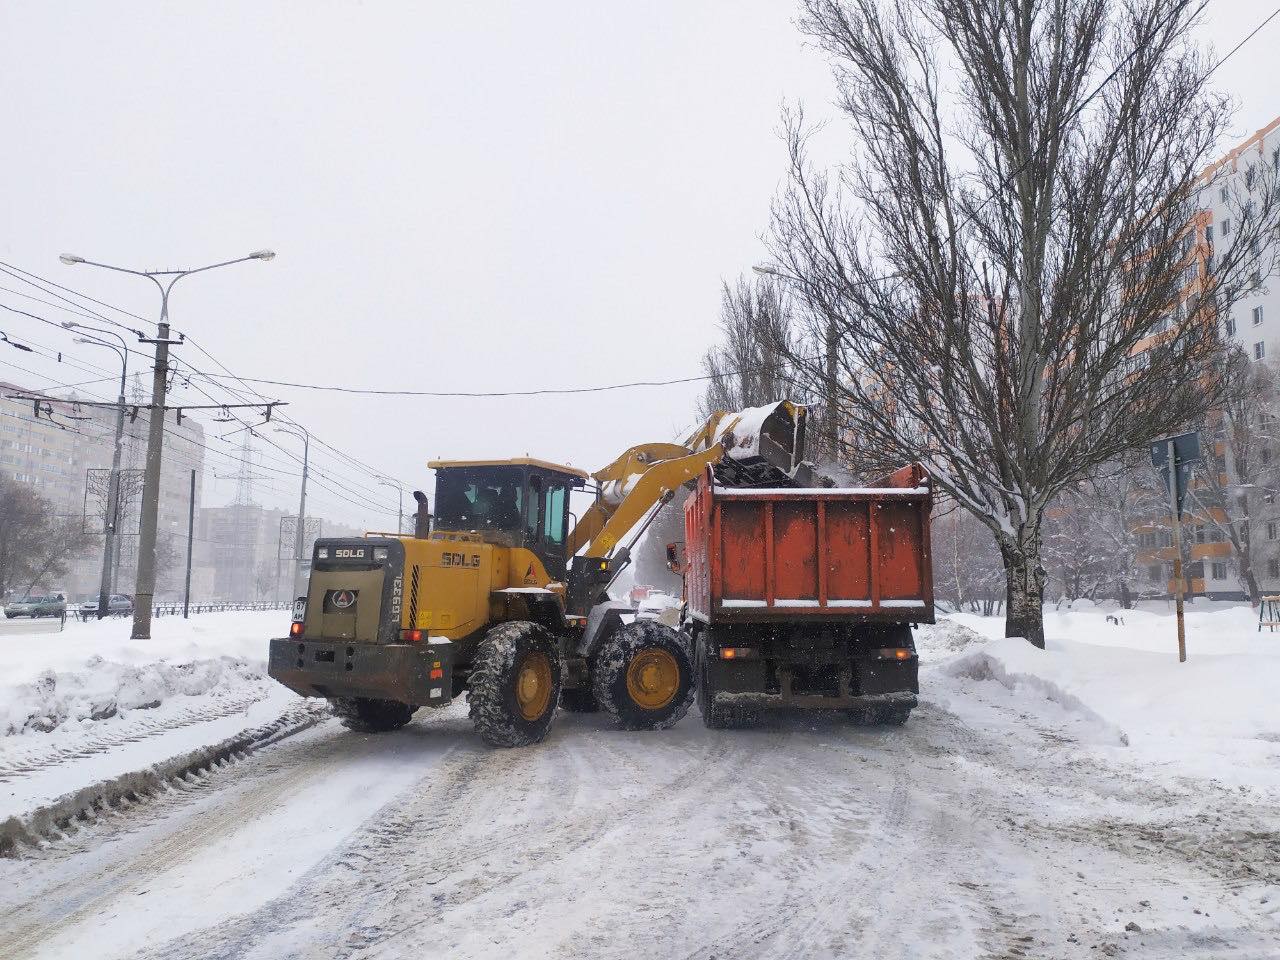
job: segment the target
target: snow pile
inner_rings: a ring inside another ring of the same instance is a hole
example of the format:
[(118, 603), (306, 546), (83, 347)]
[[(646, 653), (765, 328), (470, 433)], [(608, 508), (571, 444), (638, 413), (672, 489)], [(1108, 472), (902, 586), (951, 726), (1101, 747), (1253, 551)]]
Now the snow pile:
[(1025, 701), (1040, 699), (1056, 704), (1066, 712), (1076, 714), (1102, 728), (1117, 745), (1128, 746), (1129, 739), (1126, 733), (1098, 713), (1073, 689), (1075, 685), (1069, 671), (1059, 659), (1062, 655), (1039, 650), (1019, 637), (989, 642), (980, 648), (960, 655), (939, 667), (940, 672), (947, 676), (978, 681), (994, 681)]
[(934, 660), (966, 650), (976, 645), (986, 642), (986, 638), (971, 628), (952, 618), (944, 618), (936, 623), (919, 625), (914, 634), (915, 642), (918, 652), (924, 660)]
[[(1280, 635), (1257, 631), (1256, 613), (1245, 604), (1202, 604), (1187, 612), (1187, 663), (1178, 662), (1173, 611), (1095, 608), (1045, 611), (1046, 650), (1040, 650), (1018, 638), (1005, 639), (1003, 618), (957, 614), (932, 627), (921, 627), (918, 638), (925, 661), (921, 681), (922, 695), (962, 717), (972, 727), (990, 726), (998, 712), (1010, 707), (1047, 734), (1104, 745), (1128, 744), (1130, 761), (1165, 774), (1204, 777), (1240, 785), (1280, 787), (1280, 777), (1269, 752), (1280, 739), (1280, 712), (1276, 708), (1276, 691), (1280, 689)], [(945, 639), (972, 635), (991, 638), (946, 657)]]
[(0, 688), (3, 698), (0, 702), (0, 735), (7, 736), (31, 732), (47, 733), (69, 721), (97, 721), (111, 718), (131, 710), (150, 709), (175, 696), (195, 697), (227, 690), (262, 677), (262, 665), (228, 657), (177, 663), (159, 661), (136, 666), (106, 660), (94, 655), (80, 669), (67, 671), (46, 670), (32, 682)]
[(213, 695), (263, 678), (269, 638), (287, 634), (289, 611), (208, 613), (185, 620), (176, 617), (155, 619), (150, 640), (130, 640), (131, 622), (114, 618), (86, 623), (68, 621), (62, 633), (21, 633), (0, 635), (0, 735), (52, 731), (74, 720), (89, 722), (109, 719), (126, 711), (153, 708), (173, 697)]

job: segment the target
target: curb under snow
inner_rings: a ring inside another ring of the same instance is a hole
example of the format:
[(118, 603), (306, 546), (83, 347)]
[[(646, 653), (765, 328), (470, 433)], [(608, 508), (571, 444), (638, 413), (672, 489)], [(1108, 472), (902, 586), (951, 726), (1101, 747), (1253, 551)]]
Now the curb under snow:
[(17, 857), (20, 844), (38, 845), (42, 838), (52, 838), (72, 827), (76, 820), (88, 822), (99, 812), (123, 800), (131, 803), (152, 795), (165, 788), (168, 783), (198, 774), (227, 761), (240, 760), (258, 749), (303, 731), (332, 715), (328, 707), (306, 702), (290, 709), (271, 722), (244, 731), (220, 742), (191, 751), (139, 770), (87, 786), (24, 814), (12, 816), (0, 824), (0, 857)]

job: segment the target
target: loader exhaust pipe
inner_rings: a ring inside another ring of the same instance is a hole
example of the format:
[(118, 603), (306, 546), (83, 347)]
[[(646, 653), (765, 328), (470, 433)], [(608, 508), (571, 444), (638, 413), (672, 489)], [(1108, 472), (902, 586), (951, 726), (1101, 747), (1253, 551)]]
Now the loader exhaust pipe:
[(428, 539), (430, 536), (432, 515), (429, 510), (429, 499), (422, 491), (415, 490), (412, 495), (419, 506), (414, 516), (414, 538), (419, 539)]

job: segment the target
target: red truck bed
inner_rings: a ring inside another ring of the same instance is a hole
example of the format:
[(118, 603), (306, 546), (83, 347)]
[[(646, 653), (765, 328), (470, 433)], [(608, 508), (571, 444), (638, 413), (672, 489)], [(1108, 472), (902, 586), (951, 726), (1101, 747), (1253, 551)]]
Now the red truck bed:
[(710, 467), (700, 480), (695, 495), (686, 503), (686, 597), (690, 616), (704, 623), (743, 623), (851, 620), (878, 622), (934, 622), (929, 530), (931, 495), (922, 469), (916, 465), (901, 469), (874, 488), (742, 489), (716, 486)]

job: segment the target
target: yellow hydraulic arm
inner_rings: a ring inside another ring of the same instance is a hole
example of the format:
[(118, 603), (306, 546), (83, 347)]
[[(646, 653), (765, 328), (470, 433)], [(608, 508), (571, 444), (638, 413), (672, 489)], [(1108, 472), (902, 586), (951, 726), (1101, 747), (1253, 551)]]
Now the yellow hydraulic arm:
[(785, 470), (792, 471), (802, 455), (804, 407), (785, 401), (767, 407), (730, 414), (716, 411), (682, 443), (649, 443), (632, 447), (607, 466), (592, 475), (599, 488), (599, 496), (570, 532), (567, 546), (568, 556), (606, 557), (640, 519), (667, 495), (700, 475), (707, 465), (718, 461), (726, 454), (725, 439), (732, 436), (739, 445), (745, 438), (735, 435), (735, 429), (753, 431), (746, 439), (758, 449)]

